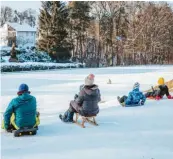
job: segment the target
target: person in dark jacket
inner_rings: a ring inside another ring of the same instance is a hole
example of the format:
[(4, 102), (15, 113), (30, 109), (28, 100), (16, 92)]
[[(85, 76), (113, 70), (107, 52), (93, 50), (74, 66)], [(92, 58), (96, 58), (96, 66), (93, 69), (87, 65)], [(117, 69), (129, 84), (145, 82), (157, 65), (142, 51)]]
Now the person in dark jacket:
[(90, 116), (94, 116), (98, 114), (99, 113), (99, 109), (98, 102), (101, 100), (100, 91), (97, 85), (94, 84), (94, 76), (92, 73), (85, 78), (85, 84), (81, 86), (80, 87), (80, 91), (79, 95), (75, 95), (75, 100), (74, 100), (70, 102), (70, 106), (68, 110), (62, 115), (59, 116), (62, 121), (67, 122), (73, 122), (73, 116), (75, 112), (79, 113), (80, 115), (89, 117)]
[(121, 97), (118, 97), (118, 101), (120, 102), (122, 106), (128, 107), (133, 106), (144, 105), (144, 104), (146, 100), (146, 98), (143, 94), (139, 89), (140, 85), (138, 82), (136, 82), (133, 87), (133, 89), (131, 92), (130, 91), (128, 96), (124, 96), (120, 98)]
[(170, 95), (169, 90), (167, 86), (168, 85), (165, 85), (164, 79), (162, 76), (160, 79), (159, 77), (158, 84), (158, 88), (154, 89), (153, 87), (152, 90), (153, 91), (150, 91), (145, 94), (146, 98), (153, 98), (157, 100), (158, 100), (162, 99), (164, 95), (166, 95), (168, 99), (173, 99), (173, 97)]
[(2, 123), (2, 128), (7, 130), (7, 132), (8, 132), (26, 127), (36, 127), (38, 126), (40, 122), (39, 117), (39, 113), (37, 113), (37, 110), (36, 99), (34, 96), (30, 95), (30, 93), (28, 85), (24, 84), (22, 84), (19, 86), (18, 97), (14, 98), (9, 104), (4, 114), (4, 120)]

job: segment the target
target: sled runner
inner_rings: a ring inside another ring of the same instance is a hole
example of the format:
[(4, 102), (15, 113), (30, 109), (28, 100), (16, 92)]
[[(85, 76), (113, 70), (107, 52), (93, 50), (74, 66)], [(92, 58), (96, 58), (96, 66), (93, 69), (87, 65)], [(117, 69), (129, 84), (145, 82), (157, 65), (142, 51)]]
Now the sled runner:
[(105, 103), (107, 101), (101, 101), (98, 103)]
[(19, 137), (25, 135), (36, 135), (37, 133), (37, 128), (26, 128), (28, 127), (24, 128), (13, 131), (14, 132), (14, 136), (17, 137)]
[[(93, 125), (98, 126), (98, 124), (96, 122), (95, 117), (97, 116), (92, 116), (88, 117), (82, 116), (78, 113), (74, 113), (76, 114), (76, 118), (74, 122), (75, 123), (83, 128), (85, 128), (85, 124), (84, 126), (85, 122), (87, 122)], [(81, 116), (82, 120), (81, 124), (79, 121), (78, 123), (78, 121), (79, 116)]]

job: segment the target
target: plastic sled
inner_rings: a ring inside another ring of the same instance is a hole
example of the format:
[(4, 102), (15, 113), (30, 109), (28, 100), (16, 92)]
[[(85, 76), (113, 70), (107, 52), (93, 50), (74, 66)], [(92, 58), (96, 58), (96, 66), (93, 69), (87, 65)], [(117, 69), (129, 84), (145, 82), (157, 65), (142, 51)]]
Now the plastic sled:
[(23, 128), (21, 129), (15, 130), (14, 133), (14, 137), (19, 137), (25, 135), (36, 135), (37, 133), (37, 128)]

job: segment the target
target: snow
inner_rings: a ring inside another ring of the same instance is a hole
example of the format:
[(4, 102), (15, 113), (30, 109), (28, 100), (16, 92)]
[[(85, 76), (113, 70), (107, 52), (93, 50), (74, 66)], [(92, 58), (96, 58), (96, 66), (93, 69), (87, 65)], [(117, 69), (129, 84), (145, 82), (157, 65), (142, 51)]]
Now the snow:
[[(173, 65), (169, 66), (157, 66), (123, 67), (117, 67), (93, 69), (78, 69), (34, 72), (8, 73), (3, 73), (1, 76), (2, 85), (1, 86), (1, 104), (0, 111), (4, 112), (8, 103), (16, 94), (17, 89), (20, 83), (27, 83), (30, 87), (31, 93), (36, 96), (38, 104), (38, 109), (41, 114), (41, 123), (37, 136), (26, 136), (14, 139), (13, 134), (8, 134), (1, 130), (1, 142), (2, 148), (1, 155), (3, 159), (39, 159), (74, 159), (107, 159), (173, 159), (173, 100), (167, 100), (166, 97), (161, 101), (147, 100), (145, 106), (125, 108), (120, 106), (116, 99), (117, 96), (126, 94), (132, 89), (132, 85), (137, 81), (141, 84), (141, 90), (146, 90), (157, 83), (158, 77), (164, 77), (166, 81), (173, 79)], [(83, 83), (85, 76), (90, 73), (94, 73), (96, 76), (96, 82), (99, 86), (102, 94), (102, 100), (106, 102), (100, 104), (100, 112), (96, 119), (99, 125), (98, 127), (87, 124), (85, 130), (74, 124), (64, 124), (59, 120), (58, 115), (67, 109), (70, 101), (79, 90), (79, 85)], [(107, 84), (108, 79), (111, 79), (113, 84)]]
[(32, 32), (36, 32), (36, 28), (34, 28), (30, 26), (27, 24), (23, 24), (13, 23), (7, 22), (7, 24), (17, 31), (20, 32), (24, 32), (22, 31), (27, 32), (25, 31)]
[[(76, 64), (81, 64), (79, 63), (58, 63), (44, 62), (28, 62), (20, 63), (10, 62), (12, 63), (8, 62), (7, 63), (3, 63), (2, 62), (1, 67), (8, 66), (22, 66), (20, 67), (25, 66), (29, 65), (28, 66), (30, 65), (35, 66), (41, 65), (46, 66), (60, 66), (65, 67), (72, 66), (76, 66)], [(4, 58), (7, 60), (9, 57)]]
[[(0, 54), (2, 51), (6, 51), (10, 52), (12, 48), (13, 47), (7, 46), (0, 46)], [(19, 48), (14, 48), (17, 50), (19, 50)]]
[(85, 64), (79, 63), (60, 63), (44, 62), (26, 62), (22, 63), (10, 62), (7, 61), (8, 59), (7, 55), (5, 58), (2, 58), (6, 61), (2, 63), (1, 64), (0, 66), (1, 72), (10, 72), (21, 71), (38, 70), (43, 70), (48, 69), (46, 70), (53, 69), (57, 69), (74, 68), (85, 67)]

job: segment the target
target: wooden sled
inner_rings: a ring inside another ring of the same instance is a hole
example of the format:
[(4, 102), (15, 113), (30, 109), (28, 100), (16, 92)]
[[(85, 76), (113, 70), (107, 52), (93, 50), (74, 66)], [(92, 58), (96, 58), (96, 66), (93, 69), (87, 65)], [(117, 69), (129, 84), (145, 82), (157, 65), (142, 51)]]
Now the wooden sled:
[[(167, 82), (164, 83), (168, 86), (170, 92), (173, 92), (173, 79)], [(143, 92), (150, 92), (154, 90), (150, 89), (145, 91)], [(152, 89), (157, 89), (159, 87), (157, 86), (156, 86)]]
[[(96, 122), (95, 118), (96, 116), (87, 117), (83, 116), (82, 116), (78, 113), (74, 113), (76, 114), (76, 118), (74, 122), (78, 125), (82, 127), (83, 128), (85, 128), (85, 124), (84, 126), (85, 122), (87, 122), (93, 125), (98, 126), (98, 124)], [(78, 123), (79, 115), (82, 119), (82, 120), (81, 124), (79, 121)]]

